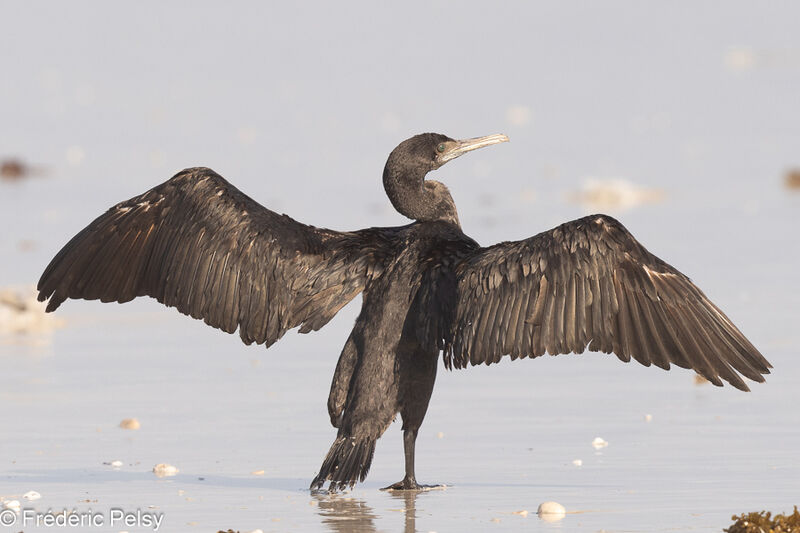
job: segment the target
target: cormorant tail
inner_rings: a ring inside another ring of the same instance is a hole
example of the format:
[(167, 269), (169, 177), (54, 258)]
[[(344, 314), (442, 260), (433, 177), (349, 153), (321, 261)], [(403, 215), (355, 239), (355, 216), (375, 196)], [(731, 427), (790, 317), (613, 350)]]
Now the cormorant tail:
[(325, 458), (318, 474), (311, 483), (310, 490), (320, 490), (326, 481), (330, 481), (329, 490), (333, 492), (353, 487), (356, 482), (364, 480), (368, 473), (374, 454), (376, 439), (371, 437), (357, 437), (339, 436), (334, 442)]

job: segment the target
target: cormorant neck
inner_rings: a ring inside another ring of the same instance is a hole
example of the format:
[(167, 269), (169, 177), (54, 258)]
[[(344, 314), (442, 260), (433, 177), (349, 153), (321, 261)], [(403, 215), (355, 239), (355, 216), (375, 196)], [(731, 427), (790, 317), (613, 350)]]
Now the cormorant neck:
[(395, 209), (404, 216), (419, 221), (431, 221), (442, 220), (455, 224), (460, 228), (456, 207), (447, 187), (443, 183), (433, 180), (425, 180), (426, 175), (430, 168), (420, 167), (398, 166), (393, 164), (391, 155), (383, 172), (383, 180), (385, 191)]

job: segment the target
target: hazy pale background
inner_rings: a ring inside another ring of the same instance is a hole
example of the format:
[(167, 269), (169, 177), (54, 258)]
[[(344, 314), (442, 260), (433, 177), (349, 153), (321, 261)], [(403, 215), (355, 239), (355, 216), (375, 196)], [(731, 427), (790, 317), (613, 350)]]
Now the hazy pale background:
[[(800, 8), (793, 2), (585, 2), (263, 3), (184, 3), (1, 2), (0, 159), (18, 158), (33, 167), (35, 176), (18, 182), (0, 182), (0, 287), (34, 284), (47, 262), (72, 235), (112, 204), (144, 191), (187, 166), (209, 165), (266, 206), (304, 222), (339, 229), (406, 223), (385, 198), (379, 178), (387, 155), (398, 142), (416, 133), (435, 130), (458, 138), (505, 132), (512, 142), (470, 155), (435, 172), (452, 189), (465, 232), (484, 244), (529, 236), (591, 210), (570, 200), (590, 179), (620, 179), (662, 194), (660, 202), (612, 212), (652, 251), (690, 275), (727, 313), (777, 367), (767, 383), (748, 394), (693, 385), (691, 373), (626, 366), (601, 354), (517, 362), (441, 375), (418, 445), (418, 476), (422, 482), (446, 482), (454, 488), (405, 500), (376, 491), (402, 476), (400, 433), (394, 426), (380, 442), (370, 479), (345, 499), (310, 498), (305, 490), (333, 437), (325, 410), (329, 379), (358, 307), (351, 304), (320, 334), (288, 337), (266, 352), (146, 301), (121, 306), (69, 301), (59, 314), (67, 325), (46, 339), (15, 336), (0, 342), (0, 497), (16, 498), (31, 489), (43, 493), (35, 508), (94, 508), (155, 506), (166, 515), (166, 531), (226, 529), (408, 531), (555, 529), (616, 530), (720, 530), (734, 512), (762, 509), (785, 512), (800, 501), (798, 406), (800, 287), (798, 280), (800, 193), (784, 188), (783, 173), (800, 165)], [(513, 513), (554, 498), (576, 513), (555, 526)], [(159, 461), (178, 465), (181, 475), (160, 481), (148, 471)], [(115, 428), (120, 419), (134, 415), (143, 423), (136, 433)], [(612, 443), (598, 455), (589, 444), (598, 435)], [(101, 464), (117, 458), (126, 463), (119, 472)]]

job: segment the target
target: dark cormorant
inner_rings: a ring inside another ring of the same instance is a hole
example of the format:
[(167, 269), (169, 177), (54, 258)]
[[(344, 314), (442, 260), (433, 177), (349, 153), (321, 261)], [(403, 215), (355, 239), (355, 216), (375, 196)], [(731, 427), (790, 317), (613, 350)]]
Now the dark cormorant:
[(646, 250), (617, 220), (605, 215), (592, 215), (566, 223), (528, 239), (482, 247), (462, 232), (455, 205), (445, 184), (425, 178), (428, 172), (469, 151), (509, 140), (502, 134), (461, 141), (429, 132), (407, 139), (390, 153), (383, 174), (384, 187), (395, 209), (415, 222), (407, 226), (340, 232), (308, 226), (264, 208), (208, 168), (190, 168), (139, 196), (112, 207), (75, 236), (53, 259), (38, 282), (39, 297), (52, 312), (68, 297), (123, 302), (146, 295), (229, 333), (238, 330), (243, 342), (271, 345), (288, 330), (298, 326), (301, 334), (320, 329), (355, 296), (363, 291), (363, 306), (336, 366), (328, 402), (329, 419), (339, 432), (310, 488), (342, 489), (366, 478), (376, 442), (399, 412), (404, 422), (405, 477), (391, 489), (419, 489), (414, 472), (414, 442), (431, 397), (440, 351), (447, 368), (496, 363), (506, 354), (512, 359), (589, 351), (613, 352), (619, 359), (669, 369), (671, 364), (692, 369), (719, 387), (724, 379), (739, 390), (749, 390), (740, 375), (761, 383), (772, 366), (732, 323), (687, 277)]

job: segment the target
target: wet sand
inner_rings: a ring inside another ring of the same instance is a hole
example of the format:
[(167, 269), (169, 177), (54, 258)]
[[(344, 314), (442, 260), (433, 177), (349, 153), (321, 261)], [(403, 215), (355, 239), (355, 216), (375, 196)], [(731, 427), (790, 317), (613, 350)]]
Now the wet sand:
[[(335, 432), (328, 424), (324, 407), (338, 341), (353, 318), (353, 305), (316, 337), (290, 335), (269, 351), (239, 345), (236, 338), (212, 330), (148, 301), (99, 313), (98, 304), (71, 305), (65, 314), (71, 326), (58, 333), (49, 354), (4, 354), (4, 387), (0, 397), (8, 426), (1, 439), (5, 457), (0, 492), (6, 498), (36, 489), (43, 497), (27, 506), (38, 509), (139, 508), (163, 511), (168, 531), (221, 529), (277, 531), (380, 531), (512, 530), (557, 527), (592, 530), (718, 530), (734, 511), (756, 507), (788, 508), (798, 491), (800, 430), (790, 421), (795, 417), (796, 393), (792, 383), (800, 368), (796, 354), (764, 348), (778, 371), (750, 394), (693, 383), (692, 372), (647, 369), (598, 354), (541, 359), (454, 372), (442, 371), (418, 445), (418, 475), (422, 482), (448, 484), (447, 489), (414, 495), (378, 491), (402, 476), (401, 434), (397, 423), (380, 440), (368, 480), (349, 493), (334, 496), (310, 495), (306, 489)], [(559, 501), (569, 513), (559, 526), (538, 520), (535, 508), (545, 500)], [(151, 472), (154, 464), (167, 462), (179, 468), (177, 476), (160, 478)], [(141, 422), (138, 431), (119, 428), (120, 420), (133, 415)], [(598, 435), (609, 443), (598, 451), (591, 444)], [(104, 463), (123, 461), (118, 469)]]

